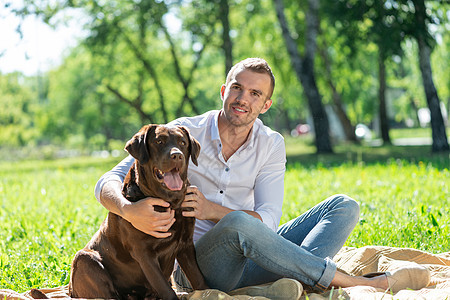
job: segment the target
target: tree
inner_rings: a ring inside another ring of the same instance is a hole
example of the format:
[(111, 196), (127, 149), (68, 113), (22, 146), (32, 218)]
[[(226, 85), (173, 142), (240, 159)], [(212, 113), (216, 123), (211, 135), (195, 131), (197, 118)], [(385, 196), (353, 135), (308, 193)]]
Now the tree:
[(342, 126), (346, 137), (346, 140), (350, 141), (357, 142), (355, 131), (355, 126), (353, 126), (344, 108), (344, 103), (341, 95), (338, 91), (333, 79), (331, 68), (331, 61), (327, 51), (328, 45), (327, 47), (326, 43), (324, 38), (322, 44), (319, 48), (319, 52), (322, 59), (324, 65), (325, 73), (324, 77), (331, 91), (331, 96), (333, 103), (333, 107)]
[(284, 5), (282, 0), (274, 0), (275, 8), (287, 49), (291, 59), (294, 70), (299, 80), (302, 84), (304, 92), (307, 98), (314, 125), (315, 137), (315, 142), (318, 153), (333, 153), (329, 132), (329, 128), (328, 119), (322, 103), (321, 96), (316, 83), (314, 67), (314, 61), (316, 49), (316, 41), (319, 29), (318, 11), (319, 9), (319, 0), (308, 0), (308, 10), (306, 13), (305, 48), (303, 57), (299, 54), (298, 46), (292, 37), (290, 32), (284, 11)]
[[(183, 5), (190, 5), (192, 3), (156, 1), (131, 1), (121, 0), (112, 2), (79, 0), (69, 1), (59, 0), (49, 4), (45, 1), (26, 1), (22, 10), (16, 10), (17, 14), (22, 15), (33, 14), (41, 16), (46, 22), (50, 22), (59, 11), (70, 8), (82, 9), (91, 21), (84, 25), (90, 33), (84, 44), (101, 62), (105, 62), (109, 69), (105, 74), (103, 82), (107, 89), (121, 101), (137, 111), (142, 123), (152, 122), (156, 123), (169, 121), (175, 117), (192, 112), (196, 114), (200, 113), (199, 105), (194, 100), (192, 93), (192, 82), (202, 56), (209, 43), (214, 32), (215, 18), (205, 17), (206, 22), (187, 31), (176, 29), (174, 34), (168, 27), (172, 25), (165, 18), (170, 15), (176, 19)], [(168, 86), (182, 87), (174, 92)], [(127, 72), (126, 81), (122, 77)]]
[(19, 147), (30, 143), (36, 138), (37, 134), (36, 130), (32, 127), (37, 108), (37, 103), (36, 91), (32, 91), (35, 86), (35, 80), (38, 78), (25, 78), (21, 73), (0, 74), (0, 105), (2, 108), (0, 111), (0, 145), (4, 146)]
[[(102, 85), (104, 70), (98, 59), (93, 59), (91, 53), (82, 46), (78, 46), (72, 50), (59, 67), (49, 71), (48, 76), (50, 83), (47, 102), (42, 104), (40, 112), (36, 119), (36, 124), (48, 142), (63, 143), (70, 148), (72, 142), (95, 144), (102, 147), (108, 147), (107, 140), (128, 138), (131, 132), (142, 125), (137, 112), (132, 107), (125, 103), (117, 100), (115, 95), (108, 91), (106, 87)], [(103, 134), (103, 138), (98, 137)]]
[(381, 1), (352, 1), (342, 0), (334, 5), (330, 2), (325, 11), (333, 23), (339, 22), (341, 32), (346, 38), (353, 51), (359, 51), (356, 46), (359, 41), (371, 42), (376, 44), (378, 48), (378, 109), (379, 115), (381, 136), (384, 143), (391, 144), (389, 133), (389, 121), (387, 112), (386, 95), (387, 83), (386, 66), (386, 62), (394, 55), (402, 56), (401, 42), (403, 41), (405, 34), (405, 23), (407, 23), (408, 17), (404, 12), (391, 2)]
[(219, 0), (219, 16), (222, 26), (222, 38), (223, 42), (222, 44), (222, 48), (224, 52), (225, 60), (225, 76), (227, 76), (228, 72), (231, 68), (233, 64), (233, 60), (232, 51), (233, 46), (230, 35), (230, 30), (229, 11), (230, 9), (228, 0)]
[(450, 150), (447, 138), (444, 121), (442, 115), (439, 97), (433, 81), (431, 63), (430, 64), (431, 47), (433, 40), (430, 35), (427, 28), (427, 24), (429, 21), (424, 0), (413, 0), (414, 8), (414, 18), (417, 30), (414, 31), (413, 34), (417, 40), (419, 51), (419, 64), (422, 76), (422, 79), (426, 97), (431, 116), (432, 140), (432, 152), (446, 151)]

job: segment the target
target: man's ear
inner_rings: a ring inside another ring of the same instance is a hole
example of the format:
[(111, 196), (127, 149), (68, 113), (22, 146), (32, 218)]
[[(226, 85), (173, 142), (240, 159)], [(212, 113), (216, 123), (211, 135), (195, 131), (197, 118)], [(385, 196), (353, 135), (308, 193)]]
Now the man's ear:
[(226, 86), (224, 83), (221, 87), (220, 94), (222, 101), (224, 100), (224, 94), (226, 87)]
[(187, 128), (183, 126), (179, 126), (179, 127), (187, 136), (189, 141), (189, 145), (188, 149), (190, 153), (192, 162), (197, 166), (198, 166), (198, 162), (197, 159), (200, 153), (201, 147), (198, 141), (192, 136)]
[(261, 114), (263, 114), (268, 111), (271, 106), (273, 102), (273, 100), (269, 99), (264, 103), (264, 105), (260, 113)]
[(156, 130), (157, 125), (151, 124), (142, 127), (139, 132), (134, 135), (126, 144), (125, 149), (128, 153), (142, 164), (144, 164), (148, 162), (151, 156), (147, 146), (147, 141), (149, 134), (154, 134), (155, 128)]

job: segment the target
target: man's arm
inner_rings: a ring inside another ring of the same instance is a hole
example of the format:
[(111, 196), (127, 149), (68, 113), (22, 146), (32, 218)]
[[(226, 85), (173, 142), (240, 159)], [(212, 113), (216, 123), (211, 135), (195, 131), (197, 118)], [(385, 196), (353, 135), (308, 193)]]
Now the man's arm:
[(165, 212), (155, 212), (154, 205), (169, 207), (169, 203), (161, 199), (153, 198), (146, 198), (136, 202), (129, 202), (122, 194), (122, 182), (128, 170), (134, 161), (131, 157), (128, 157), (111, 170), (101, 177), (96, 186), (96, 196), (99, 202), (109, 211), (120, 216), (129, 222), (137, 229), (157, 238), (164, 238), (171, 235), (167, 232), (175, 221), (173, 210), (169, 209)]
[(281, 218), (284, 193), (284, 181), (286, 158), (284, 139), (279, 139), (276, 144), (272, 145), (272, 150), (268, 157), (268, 158), (264, 165), (260, 170), (255, 182), (254, 192), (255, 202), (255, 211), (258, 212), (265, 224), (275, 232), (277, 229)]
[(121, 183), (118, 181), (111, 181), (105, 183), (100, 194), (100, 202), (107, 210), (120, 216), (132, 224), (137, 229), (156, 238), (164, 238), (172, 235), (168, 231), (175, 221), (174, 214), (174, 210), (169, 209), (165, 212), (158, 212), (154, 210), (154, 205), (165, 207), (169, 207), (169, 203), (161, 199), (149, 197), (136, 202), (130, 202), (121, 194)]

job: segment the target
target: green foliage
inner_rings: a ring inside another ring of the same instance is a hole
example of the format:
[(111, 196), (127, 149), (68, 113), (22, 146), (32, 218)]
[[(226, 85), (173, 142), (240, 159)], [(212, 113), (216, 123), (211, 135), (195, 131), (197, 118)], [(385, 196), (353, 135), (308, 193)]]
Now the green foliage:
[(353, 124), (361, 123), (370, 124), (377, 111), (376, 107), (377, 91), (377, 84), (376, 80), (377, 76), (376, 67), (377, 63), (376, 48), (374, 44), (363, 41), (354, 41), (358, 46), (359, 51), (353, 51), (349, 45), (346, 37), (341, 34), (337, 28), (332, 26), (323, 19), (322, 26), (324, 30), (319, 39), (319, 52), (324, 52), (328, 55), (331, 66), (330, 65), (331, 78), (328, 78), (322, 53), (317, 60), (317, 66), (316, 71), (320, 88), (323, 94), (324, 103), (331, 104), (333, 93), (329, 86), (328, 80), (332, 81), (341, 97), (344, 103), (347, 115)]
[(67, 143), (77, 135), (82, 137), (81, 142), (88, 142), (93, 139), (98, 141), (98, 134), (103, 135), (104, 142), (95, 146), (102, 148), (107, 148), (107, 140), (122, 138), (138, 128), (141, 124), (138, 119), (135, 112), (127, 105), (121, 102), (117, 102), (114, 96), (103, 87), (103, 71), (98, 63), (83, 47), (76, 49), (67, 57), (62, 66), (49, 73), (51, 84), (49, 90), (47, 109), (41, 116), (44, 136)]
[[(66, 148), (110, 148), (110, 140), (125, 140), (145, 123), (163, 123), (181, 116), (192, 115), (221, 107), (220, 88), (225, 79), (220, 3), (216, 1), (60, 1), (45, 1), (24, 1), (23, 9), (12, 11), (21, 16), (36, 15), (53, 26), (58, 26), (58, 12), (74, 9), (81, 10), (89, 21), (82, 25), (88, 33), (87, 38), (68, 52), (61, 65), (44, 74), (27, 78), (20, 74), (0, 74), (0, 146), (14, 148), (37, 145), (42, 146), (53, 145)], [(410, 25), (411, 6), (403, 1), (376, 2), (372, 1), (346, 1), (330, 2), (323, 0), (321, 4), (321, 23), (317, 52), (324, 51), (330, 58), (331, 78), (327, 74), (323, 57), (316, 55), (316, 78), (325, 104), (332, 104), (332, 91), (327, 81), (331, 79), (342, 99), (343, 106), (352, 124), (361, 123), (372, 124), (377, 111), (377, 43), (379, 39), (370, 39), (381, 25), (390, 34), (381, 34), (382, 41), (393, 42), (391, 27), (407, 32), (405, 25)], [(306, 122), (311, 115), (303, 95), (303, 90), (293, 71), (271, 0), (228, 1), (234, 62), (249, 56), (263, 56), (272, 67), (276, 78), (274, 105), (262, 118), (266, 124), (279, 131), (288, 132), (298, 124)], [(401, 125), (408, 119), (416, 121), (416, 108), (427, 107), (417, 62), (417, 48), (414, 40), (404, 39), (401, 45), (396, 42), (393, 52), (405, 55), (388, 55), (388, 97), (390, 116)], [(448, 20), (444, 4), (427, 2), (433, 26), (430, 31), (437, 42), (433, 56), (433, 78), (442, 101), (449, 107)], [(306, 2), (284, 1), (286, 14), (293, 37), (302, 53), (304, 47)]]
[(33, 118), (37, 109), (37, 99), (33, 95), (34, 91), (31, 82), (34, 78), (26, 78), (22, 75), (18, 73), (13, 73), (4, 75), (0, 74), (0, 108), (0, 126), (1, 130), (0, 139), (0, 145), (11, 146), (15, 147), (20, 146), (24, 146), (28, 140), (34, 140), (37, 134), (36, 129), (33, 125)]

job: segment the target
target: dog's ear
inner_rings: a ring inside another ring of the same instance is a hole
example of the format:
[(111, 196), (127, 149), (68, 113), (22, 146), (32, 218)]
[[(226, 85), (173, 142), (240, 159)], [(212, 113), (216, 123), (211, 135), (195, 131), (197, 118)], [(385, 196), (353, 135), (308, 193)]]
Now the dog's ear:
[(157, 125), (151, 124), (142, 127), (139, 132), (134, 135), (126, 144), (124, 149), (132, 156), (142, 164), (144, 164), (148, 162), (151, 156), (150, 152), (148, 151), (147, 142), (148, 136), (152, 134), (155, 130)]
[(197, 166), (198, 166), (198, 162), (197, 159), (200, 153), (200, 151), (201, 147), (199, 142), (192, 136), (187, 128), (183, 126), (179, 126), (179, 127), (187, 136), (189, 140), (189, 148), (188, 148), (190, 153), (192, 162)]

